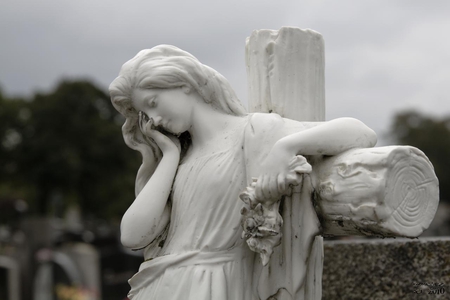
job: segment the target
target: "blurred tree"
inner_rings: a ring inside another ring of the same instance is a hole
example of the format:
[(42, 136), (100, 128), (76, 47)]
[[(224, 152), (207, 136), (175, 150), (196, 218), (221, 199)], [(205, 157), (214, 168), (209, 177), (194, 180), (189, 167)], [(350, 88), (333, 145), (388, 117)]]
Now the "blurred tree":
[(60, 216), (68, 205), (73, 204), (79, 205), (85, 215), (109, 219), (120, 217), (134, 198), (134, 178), (140, 162), (138, 154), (125, 146), (121, 133), (121, 126), (124, 121), (112, 106), (108, 95), (87, 81), (64, 81), (59, 84), (54, 91), (48, 94), (37, 93), (31, 101), (0, 97), (1, 112), (0, 117), (0, 163), (6, 167), (1, 169), (0, 180), (9, 182), (0, 189), (0, 193), (12, 192), (18, 196), (27, 198), (32, 210), (39, 214), (55, 213)]
[(406, 145), (411, 145), (420, 149), (428, 156), (434, 167), (439, 180), (440, 190), (440, 200), (450, 203), (450, 116), (439, 119), (427, 116), (414, 111), (407, 111), (396, 115), (390, 129), (390, 135), (396, 143)]
[(25, 125), (21, 116), (21, 112), (28, 104), (22, 99), (13, 99), (5, 97), (0, 89), (0, 175), (0, 196), (2, 199), (19, 198), (29, 197), (33, 194), (31, 189), (26, 185), (23, 179), (19, 174), (18, 169), (18, 153), (15, 151), (22, 141), (22, 133)]

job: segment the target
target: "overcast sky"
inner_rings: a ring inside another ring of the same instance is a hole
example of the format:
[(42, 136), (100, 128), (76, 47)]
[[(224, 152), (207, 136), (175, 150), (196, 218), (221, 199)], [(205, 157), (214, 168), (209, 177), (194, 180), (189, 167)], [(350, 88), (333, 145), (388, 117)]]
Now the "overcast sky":
[(3, 0), (0, 10), (0, 86), (7, 95), (29, 95), (36, 91), (50, 91), (61, 78), (90, 78), (105, 90), (118, 73), (121, 65), (140, 50), (164, 43), (177, 46), (193, 54), (202, 62), (214, 68), (228, 78), (241, 100), (247, 104), (246, 73), (244, 59), (245, 39), (256, 29), (278, 29), (283, 26), (293, 26), (312, 29), (321, 33), (325, 39), (327, 119), (345, 116), (358, 118), (374, 129), (381, 136), (387, 131), (391, 118), (396, 112), (409, 109), (418, 109), (426, 113), (441, 116), (450, 113), (450, 1), (405, 0), (401, 1), (343, 1), (235, 0), (169, 1), (130, 0), (126, 1), (98, 0), (24, 0)]

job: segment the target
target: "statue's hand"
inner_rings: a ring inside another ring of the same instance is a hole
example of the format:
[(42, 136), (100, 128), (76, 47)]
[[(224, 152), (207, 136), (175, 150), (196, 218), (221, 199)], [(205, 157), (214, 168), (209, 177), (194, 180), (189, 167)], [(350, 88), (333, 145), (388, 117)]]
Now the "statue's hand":
[(279, 173), (268, 173), (261, 175), (257, 178), (253, 178), (254, 181), (253, 186), (255, 190), (256, 199), (260, 202), (269, 204), (280, 200), (282, 196), (286, 195), (290, 195), (291, 191), (291, 186), (287, 182), (285, 172), (281, 172)]
[(279, 211), (279, 206), (282, 196), (286, 195), (290, 195), (293, 185), (297, 185), (301, 183), (304, 173), (309, 173), (313, 169), (307, 161), (305, 157), (291, 153), (280, 144), (276, 144), (271, 151), (262, 165), (260, 170), (262, 175), (257, 178), (253, 178), (252, 183), (239, 195), (241, 199), (245, 204), (241, 211), (241, 223), (243, 230), (242, 237), (247, 239), (247, 244), (251, 250), (260, 254), (261, 260), (263, 265), (267, 265), (274, 248), (281, 243), (283, 219)]
[(148, 117), (145, 113), (139, 111), (139, 126), (141, 131), (143, 135), (150, 138), (154, 140), (163, 153), (163, 155), (168, 155), (166, 154), (173, 153), (179, 155), (181, 151), (180, 141), (177, 137), (172, 134), (168, 133), (167, 132), (163, 133), (156, 129), (153, 123), (153, 119)]
[(312, 169), (311, 165), (307, 161), (305, 157), (291, 153), (276, 144), (272, 149), (268, 156), (262, 164), (261, 174), (253, 184), (254, 186), (256, 198), (261, 202), (272, 203), (281, 199), (282, 196), (291, 194), (292, 187), (301, 183), (303, 173), (310, 173)]

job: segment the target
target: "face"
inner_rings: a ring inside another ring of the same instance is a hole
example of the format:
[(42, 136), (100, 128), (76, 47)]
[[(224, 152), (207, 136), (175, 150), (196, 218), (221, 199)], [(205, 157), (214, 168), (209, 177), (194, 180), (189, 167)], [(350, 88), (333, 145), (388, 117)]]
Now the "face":
[(133, 106), (139, 111), (143, 111), (148, 117), (153, 119), (154, 125), (161, 127), (165, 130), (173, 134), (178, 135), (190, 129), (192, 124), (192, 114), (196, 99), (186, 88), (176, 88), (174, 89), (135, 89), (132, 96)]

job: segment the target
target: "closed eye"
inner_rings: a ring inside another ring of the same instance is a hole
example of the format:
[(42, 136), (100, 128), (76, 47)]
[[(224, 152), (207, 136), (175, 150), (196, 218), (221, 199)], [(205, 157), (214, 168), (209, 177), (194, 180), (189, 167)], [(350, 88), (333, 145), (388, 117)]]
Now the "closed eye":
[(148, 102), (148, 107), (151, 108), (155, 108), (157, 103), (156, 98), (156, 96), (152, 96), (148, 101), (147, 104)]

